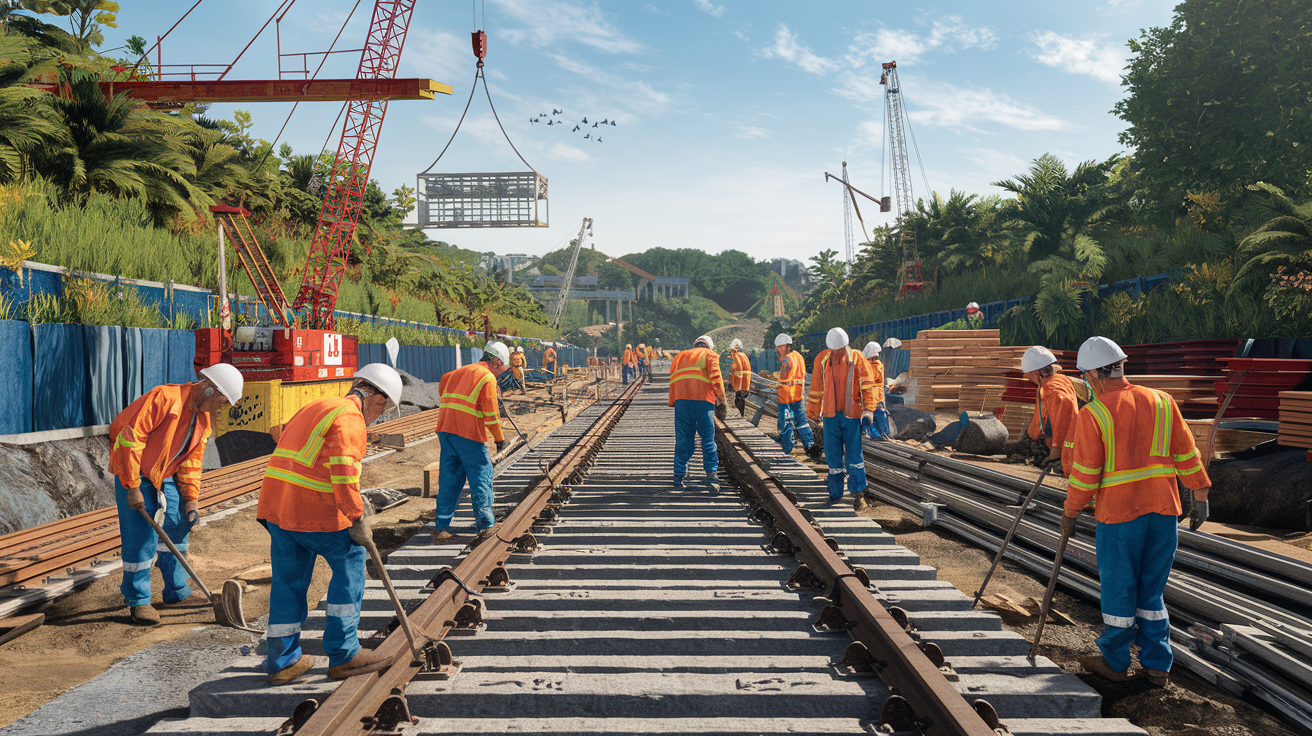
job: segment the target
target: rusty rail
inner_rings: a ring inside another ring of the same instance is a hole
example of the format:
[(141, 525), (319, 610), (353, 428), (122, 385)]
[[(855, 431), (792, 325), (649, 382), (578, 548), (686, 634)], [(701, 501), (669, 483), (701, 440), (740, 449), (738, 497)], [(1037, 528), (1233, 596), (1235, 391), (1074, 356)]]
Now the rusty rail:
[(583, 473), (642, 385), (641, 379), (624, 392), (567, 451), (530, 484), (522, 500), (496, 528), (496, 537), (472, 549), (454, 570), (441, 570), (429, 585), (435, 590), (408, 616), (416, 635), (416, 643), (424, 650), (426, 662), (415, 661), (408, 654), (409, 644), (401, 630), (393, 630), (376, 651), (397, 659), (388, 669), (347, 679), (321, 705), (310, 699), (298, 706), (283, 731), (305, 736), (360, 734), (391, 730), (412, 720), (404, 696), (404, 687), (419, 674), (452, 666), (450, 651), (442, 640), (458, 622), (481, 617), (481, 606), (466, 593), (465, 586), (475, 591), (510, 580), (503, 565), (515, 548), (532, 548), (536, 543), (529, 531), (538, 517), (552, 503), (563, 503), (569, 491), (559, 486)]
[(981, 699), (969, 704), (937, 667), (942, 658), (933, 645), (921, 645), (911, 638), (904, 626), (868, 591), (869, 579), (864, 571), (847, 564), (795, 503), (795, 499), (780, 482), (763, 469), (750, 450), (724, 421), (715, 419), (720, 456), (731, 475), (750, 493), (776, 533), (771, 545), (783, 550), (790, 550), (801, 563), (790, 582), (823, 587), (830, 602), (824, 609), (817, 624), (848, 629), (855, 641), (850, 646), (843, 662), (857, 668), (873, 668), (893, 694), (885, 703), (880, 720), (898, 731), (913, 731), (929, 736), (994, 736), (998, 719), (991, 706)]

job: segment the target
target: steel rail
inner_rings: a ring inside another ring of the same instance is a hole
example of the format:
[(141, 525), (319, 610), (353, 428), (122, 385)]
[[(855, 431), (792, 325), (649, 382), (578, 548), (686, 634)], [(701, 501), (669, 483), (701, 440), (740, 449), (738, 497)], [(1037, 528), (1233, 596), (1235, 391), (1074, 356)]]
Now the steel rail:
[(721, 456), (732, 476), (755, 495), (763, 509), (773, 518), (775, 527), (786, 536), (800, 562), (829, 588), (826, 595), (852, 626), (850, 634), (869, 651), (879, 676), (891, 692), (904, 698), (914, 712), (914, 722), (925, 736), (995, 736), (995, 731), (953, 686), (898, 622), (867, 589), (868, 579), (859, 574), (832, 549), (824, 537), (803, 514), (783, 485), (762, 468), (748, 446), (737, 437), (727, 423), (716, 418), (717, 439), (723, 449)]
[[(432, 659), (449, 664), (450, 654), (442, 640), (453, 627), (458, 613), (469, 598), (468, 590), (480, 591), (491, 583), (493, 576), (504, 576), (504, 564), (516, 542), (525, 536), (556, 493), (559, 486), (585, 470), (644, 382), (639, 379), (605, 410), (576, 442), (531, 483), (521, 501), (495, 529), (495, 537), (473, 548), (451, 574), (434, 578), (435, 590), (409, 616), (418, 646), (436, 654)], [(300, 705), (290, 720), (293, 732), (301, 736), (320, 736), (370, 733), (376, 725), (385, 728), (411, 720), (404, 698), (404, 687), (422, 671), (424, 663), (414, 661), (408, 652), (410, 646), (401, 630), (393, 630), (375, 651), (383, 655), (397, 658), (387, 670), (353, 677), (343, 682), (321, 705), (309, 699)]]

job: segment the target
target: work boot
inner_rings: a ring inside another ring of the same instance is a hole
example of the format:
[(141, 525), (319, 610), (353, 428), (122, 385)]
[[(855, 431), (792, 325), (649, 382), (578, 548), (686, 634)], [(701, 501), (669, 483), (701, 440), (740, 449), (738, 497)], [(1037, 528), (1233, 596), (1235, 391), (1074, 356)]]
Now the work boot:
[(130, 609), (130, 615), (133, 623), (145, 626), (153, 626), (158, 625), (161, 621), (160, 615), (153, 606), (148, 604), (140, 606), (132, 606)]
[(435, 530), (432, 535), (432, 544), (447, 544), (458, 543), (466, 540), (462, 537), (453, 533), (448, 529)]
[(1087, 672), (1099, 675), (1113, 682), (1124, 682), (1128, 681), (1132, 678), (1128, 671), (1122, 672), (1118, 672), (1112, 669), (1103, 656), (1099, 655), (1087, 655), (1078, 657), (1078, 660)]
[(822, 454), (822, 449), (817, 443), (806, 449), (805, 451), (807, 455), (812, 461), (819, 462)]
[(308, 655), (303, 655), (298, 661), (276, 673), (267, 676), (266, 681), (272, 685), (282, 685), (287, 684), (293, 681), (313, 667), (315, 663), (315, 657)]
[(704, 484), (706, 488), (711, 495), (717, 495), (720, 491), (720, 486), (717, 479), (713, 477), (709, 477), (705, 479)]
[(869, 508), (869, 505), (865, 497), (864, 492), (857, 493), (859, 494), (854, 494), (853, 507), (854, 511), (858, 513), (862, 512)]
[(393, 658), (386, 657), (372, 650), (360, 649), (352, 659), (345, 663), (329, 668), (329, 678), (336, 680), (344, 680), (353, 676), (375, 672), (387, 668), (394, 662)]
[(199, 593), (193, 593), (185, 599), (171, 602), (162, 602), (159, 608), (172, 609), (203, 608), (213, 606), (212, 601), (205, 597)]
[(1152, 685), (1163, 689), (1169, 685), (1169, 672), (1152, 669), (1147, 669), (1147, 678)]
[(672, 488), (675, 490), (683, 490), (685, 487), (684, 480), (684, 476), (674, 476), (672, 484)]

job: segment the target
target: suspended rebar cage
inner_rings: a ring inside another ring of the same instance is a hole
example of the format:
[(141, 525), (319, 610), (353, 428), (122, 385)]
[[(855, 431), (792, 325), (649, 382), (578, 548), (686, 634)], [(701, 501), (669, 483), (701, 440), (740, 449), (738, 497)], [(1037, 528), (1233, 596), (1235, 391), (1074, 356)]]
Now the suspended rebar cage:
[(425, 228), (534, 227), (548, 227), (548, 179), (532, 171), (527, 172), (423, 174), (418, 176), (417, 190), (419, 226)]

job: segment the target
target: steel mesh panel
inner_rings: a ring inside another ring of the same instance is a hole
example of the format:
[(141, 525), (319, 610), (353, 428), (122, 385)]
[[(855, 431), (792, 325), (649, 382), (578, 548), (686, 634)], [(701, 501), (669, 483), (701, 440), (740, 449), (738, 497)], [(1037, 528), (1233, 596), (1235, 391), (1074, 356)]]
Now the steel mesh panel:
[(534, 172), (509, 173), (424, 174), (419, 177), (418, 214), (420, 226), (428, 228), (521, 227), (546, 226), (547, 180)]

